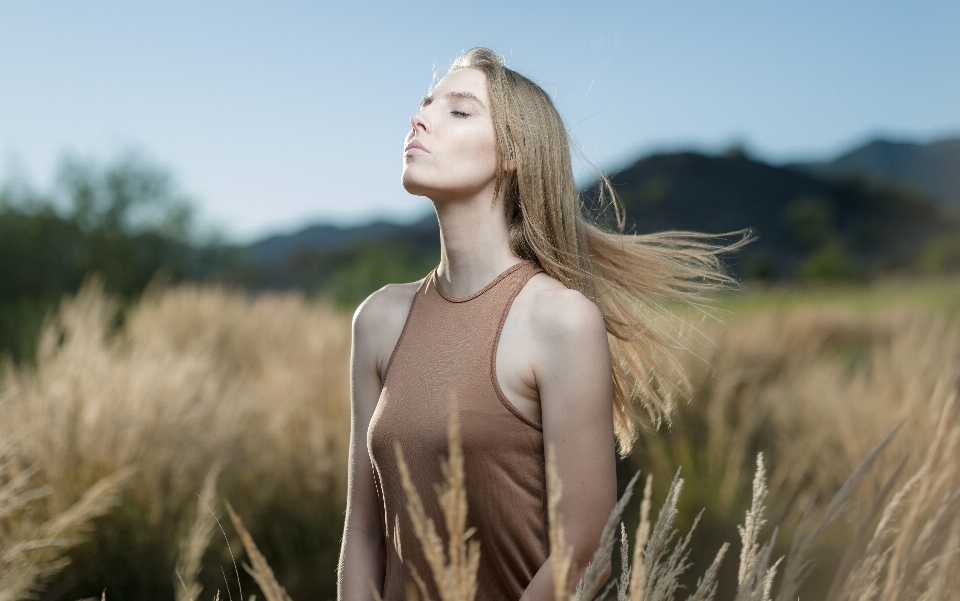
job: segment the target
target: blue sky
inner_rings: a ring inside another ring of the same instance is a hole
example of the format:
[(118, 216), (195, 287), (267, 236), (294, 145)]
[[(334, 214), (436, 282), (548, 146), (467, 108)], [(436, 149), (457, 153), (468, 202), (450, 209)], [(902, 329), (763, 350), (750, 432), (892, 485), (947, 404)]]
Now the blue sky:
[(460, 51), (483, 44), (503, 54), (509, 65), (539, 82), (554, 98), (574, 137), (594, 163), (610, 171), (652, 151), (688, 148), (714, 153), (737, 141), (769, 162), (829, 157), (875, 136), (926, 141), (960, 133), (960, 0), (795, 0), (527, 1), (199, 0), (0, 0), (0, 180), (19, 174), (41, 187), (47, 186), (64, 151), (105, 163), (131, 147), (170, 169), (197, 204), (202, 219), (238, 241), (295, 228), (307, 222), (357, 223), (376, 217), (410, 219), (430, 211), (428, 200), (407, 195), (399, 185), (403, 139), (412, 114), (436, 70), (441, 72)]

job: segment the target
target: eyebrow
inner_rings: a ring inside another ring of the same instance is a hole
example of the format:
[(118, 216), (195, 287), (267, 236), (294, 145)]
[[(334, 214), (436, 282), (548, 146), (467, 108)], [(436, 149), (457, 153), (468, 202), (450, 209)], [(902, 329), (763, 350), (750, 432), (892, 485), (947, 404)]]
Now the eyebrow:
[[(463, 91), (451, 91), (444, 96), (448, 98), (463, 99), (476, 102), (482, 108), (486, 109), (485, 104), (475, 95), (469, 92)], [(434, 101), (434, 97), (429, 94), (423, 98), (420, 104), (421, 108), (422, 108), (430, 104)]]

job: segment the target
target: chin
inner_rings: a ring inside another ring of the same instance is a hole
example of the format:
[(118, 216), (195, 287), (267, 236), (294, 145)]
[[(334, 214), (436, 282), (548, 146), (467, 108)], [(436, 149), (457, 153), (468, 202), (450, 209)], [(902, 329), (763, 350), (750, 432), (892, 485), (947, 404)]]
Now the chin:
[(429, 192), (432, 189), (423, 182), (419, 181), (414, 177), (412, 177), (405, 169), (401, 179), (401, 185), (409, 194), (419, 196), (428, 196)]
[(404, 182), (402, 185), (406, 192), (412, 195), (417, 196), (429, 196), (429, 189), (425, 187), (414, 185), (408, 184)]

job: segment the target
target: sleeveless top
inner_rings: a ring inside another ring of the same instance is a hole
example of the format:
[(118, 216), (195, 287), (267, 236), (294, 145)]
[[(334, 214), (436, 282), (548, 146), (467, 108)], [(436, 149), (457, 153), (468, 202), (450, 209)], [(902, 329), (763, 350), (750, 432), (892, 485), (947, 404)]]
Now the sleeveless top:
[(440, 288), (435, 269), (418, 289), (399, 340), (386, 367), (382, 391), (367, 432), (367, 445), (373, 467), (386, 547), (386, 566), (383, 601), (405, 601), (407, 587), (413, 584), (411, 565), (426, 583), (432, 599), (439, 599), (431, 570), (414, 533), (396, 460), (394, 442), (399, 442), (427, 516), (431, 518), (447, 550), (448, 539), (435, 487), (445, 481), (439, 462), (448, 456), (448, 416), (452, 393), (456, 398), (463, 451), (468, 510), (466, 527), (476, 529), (470, 540), (480, 541), (477, 601), (517, 600), (549, 555), (546, 482), (542, 427), (512, 405), (498, 385), (495, 366), (497, 346), (508, 311), (523, 285), (542, 269), (530, 260), (510, 267), (483, 289), (467, 297), (453, 297)]

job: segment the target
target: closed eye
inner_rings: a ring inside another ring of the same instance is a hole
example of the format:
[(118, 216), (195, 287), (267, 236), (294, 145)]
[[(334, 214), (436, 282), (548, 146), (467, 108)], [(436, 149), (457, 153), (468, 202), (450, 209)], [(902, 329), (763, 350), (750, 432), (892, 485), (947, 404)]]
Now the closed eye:
[(469, 114), (465, 112), (456, 110), (450, 112), (452, 113), (453, 115), (461, 118), (469, 116)]

